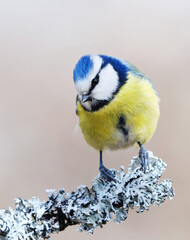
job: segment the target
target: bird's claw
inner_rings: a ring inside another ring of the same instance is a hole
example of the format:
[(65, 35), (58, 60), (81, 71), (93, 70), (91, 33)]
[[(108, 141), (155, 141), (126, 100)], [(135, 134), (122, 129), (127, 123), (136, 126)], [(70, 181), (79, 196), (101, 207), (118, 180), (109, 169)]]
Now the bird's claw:
[(139, 153), (139, 157), (141, 161), (142, 167), (145, 174), (147, 170), (148, 168), (149, 170), (149, 164), (150, 164), (149, 160), (149, 156), (148, 152), (144, 146), (142, 144), (140, 147)]
[(99, 167), (101, 168), (99, 168), (101, 177), (102, 177), (106, 180), (108, 181), (112, 181), (116, 182), (116, 180), (113, 173), (108, 169), (104, 166), (103, 165)]

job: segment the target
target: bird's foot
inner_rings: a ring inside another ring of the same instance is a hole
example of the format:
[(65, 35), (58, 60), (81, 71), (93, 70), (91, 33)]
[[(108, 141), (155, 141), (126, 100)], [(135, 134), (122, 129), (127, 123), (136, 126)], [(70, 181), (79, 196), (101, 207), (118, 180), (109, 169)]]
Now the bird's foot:
[(106, 180), (108, 181), (112, 181), (116, 182), (116, 180), (114, 174), (108, 169), (103, 165), (102, 164), (99, 168), (100, 173), (101, 177), (102, 177)]
[(142, 167), (145, 174), (147, 170), (148, 168), (149, 170), (149, 164), (150, 164), (148, 151), (146, 149), (143, 145), (140, 145), (139, 156), (139, 157), (141, 161)]

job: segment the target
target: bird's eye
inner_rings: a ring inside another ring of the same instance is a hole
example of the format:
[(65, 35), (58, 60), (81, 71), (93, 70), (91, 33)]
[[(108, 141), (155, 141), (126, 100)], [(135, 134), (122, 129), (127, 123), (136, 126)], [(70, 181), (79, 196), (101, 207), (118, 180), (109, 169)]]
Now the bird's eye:
[(99, 82), (99, 75), (98, 75), (92, 80), (91, 84), (93, 87), (97, 85)]

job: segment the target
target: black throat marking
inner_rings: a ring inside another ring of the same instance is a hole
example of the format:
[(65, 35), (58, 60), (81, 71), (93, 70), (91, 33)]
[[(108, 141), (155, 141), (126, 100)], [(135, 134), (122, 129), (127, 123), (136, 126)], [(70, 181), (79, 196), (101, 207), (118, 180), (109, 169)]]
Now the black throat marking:
[(91, 103), (91, 110), (87, 109), (81, 102), (81, 105), (85, 111), (92, 112), (97, 111), (107, 105), (110, 101), (106, 100), (95, 100), (95, 102), (93, 103)]

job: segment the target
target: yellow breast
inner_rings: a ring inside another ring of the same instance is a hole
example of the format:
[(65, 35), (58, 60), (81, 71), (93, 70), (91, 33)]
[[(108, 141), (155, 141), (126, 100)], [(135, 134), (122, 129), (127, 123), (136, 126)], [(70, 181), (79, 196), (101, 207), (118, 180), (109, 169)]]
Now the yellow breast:
[[(88, 144), (98, 150), (109, 149), (115, 149), (120, 148), (127, 147), (139, 141), (143, 144), (149, 140), (155, 132), (159, 115), (159, 99), (154, 90), (150, 82), (146, 78), (142, 79), (143, 78), (136, 76), (131, 73), (128, 75), (128, 79), (125, 85), (123, 85), (112, 101), (105, 106), (99, 110), (94, 112), (89, 112), (84, 110), (80, 102), (78, 102), (77, 107), (77, 113), (79, 117), (79, 125), (82, 131), (84, 137)], [(118, 128), (118, 121), (121, 116), (125, 117), (126, 127), (128, 134), (127, 139)]]

